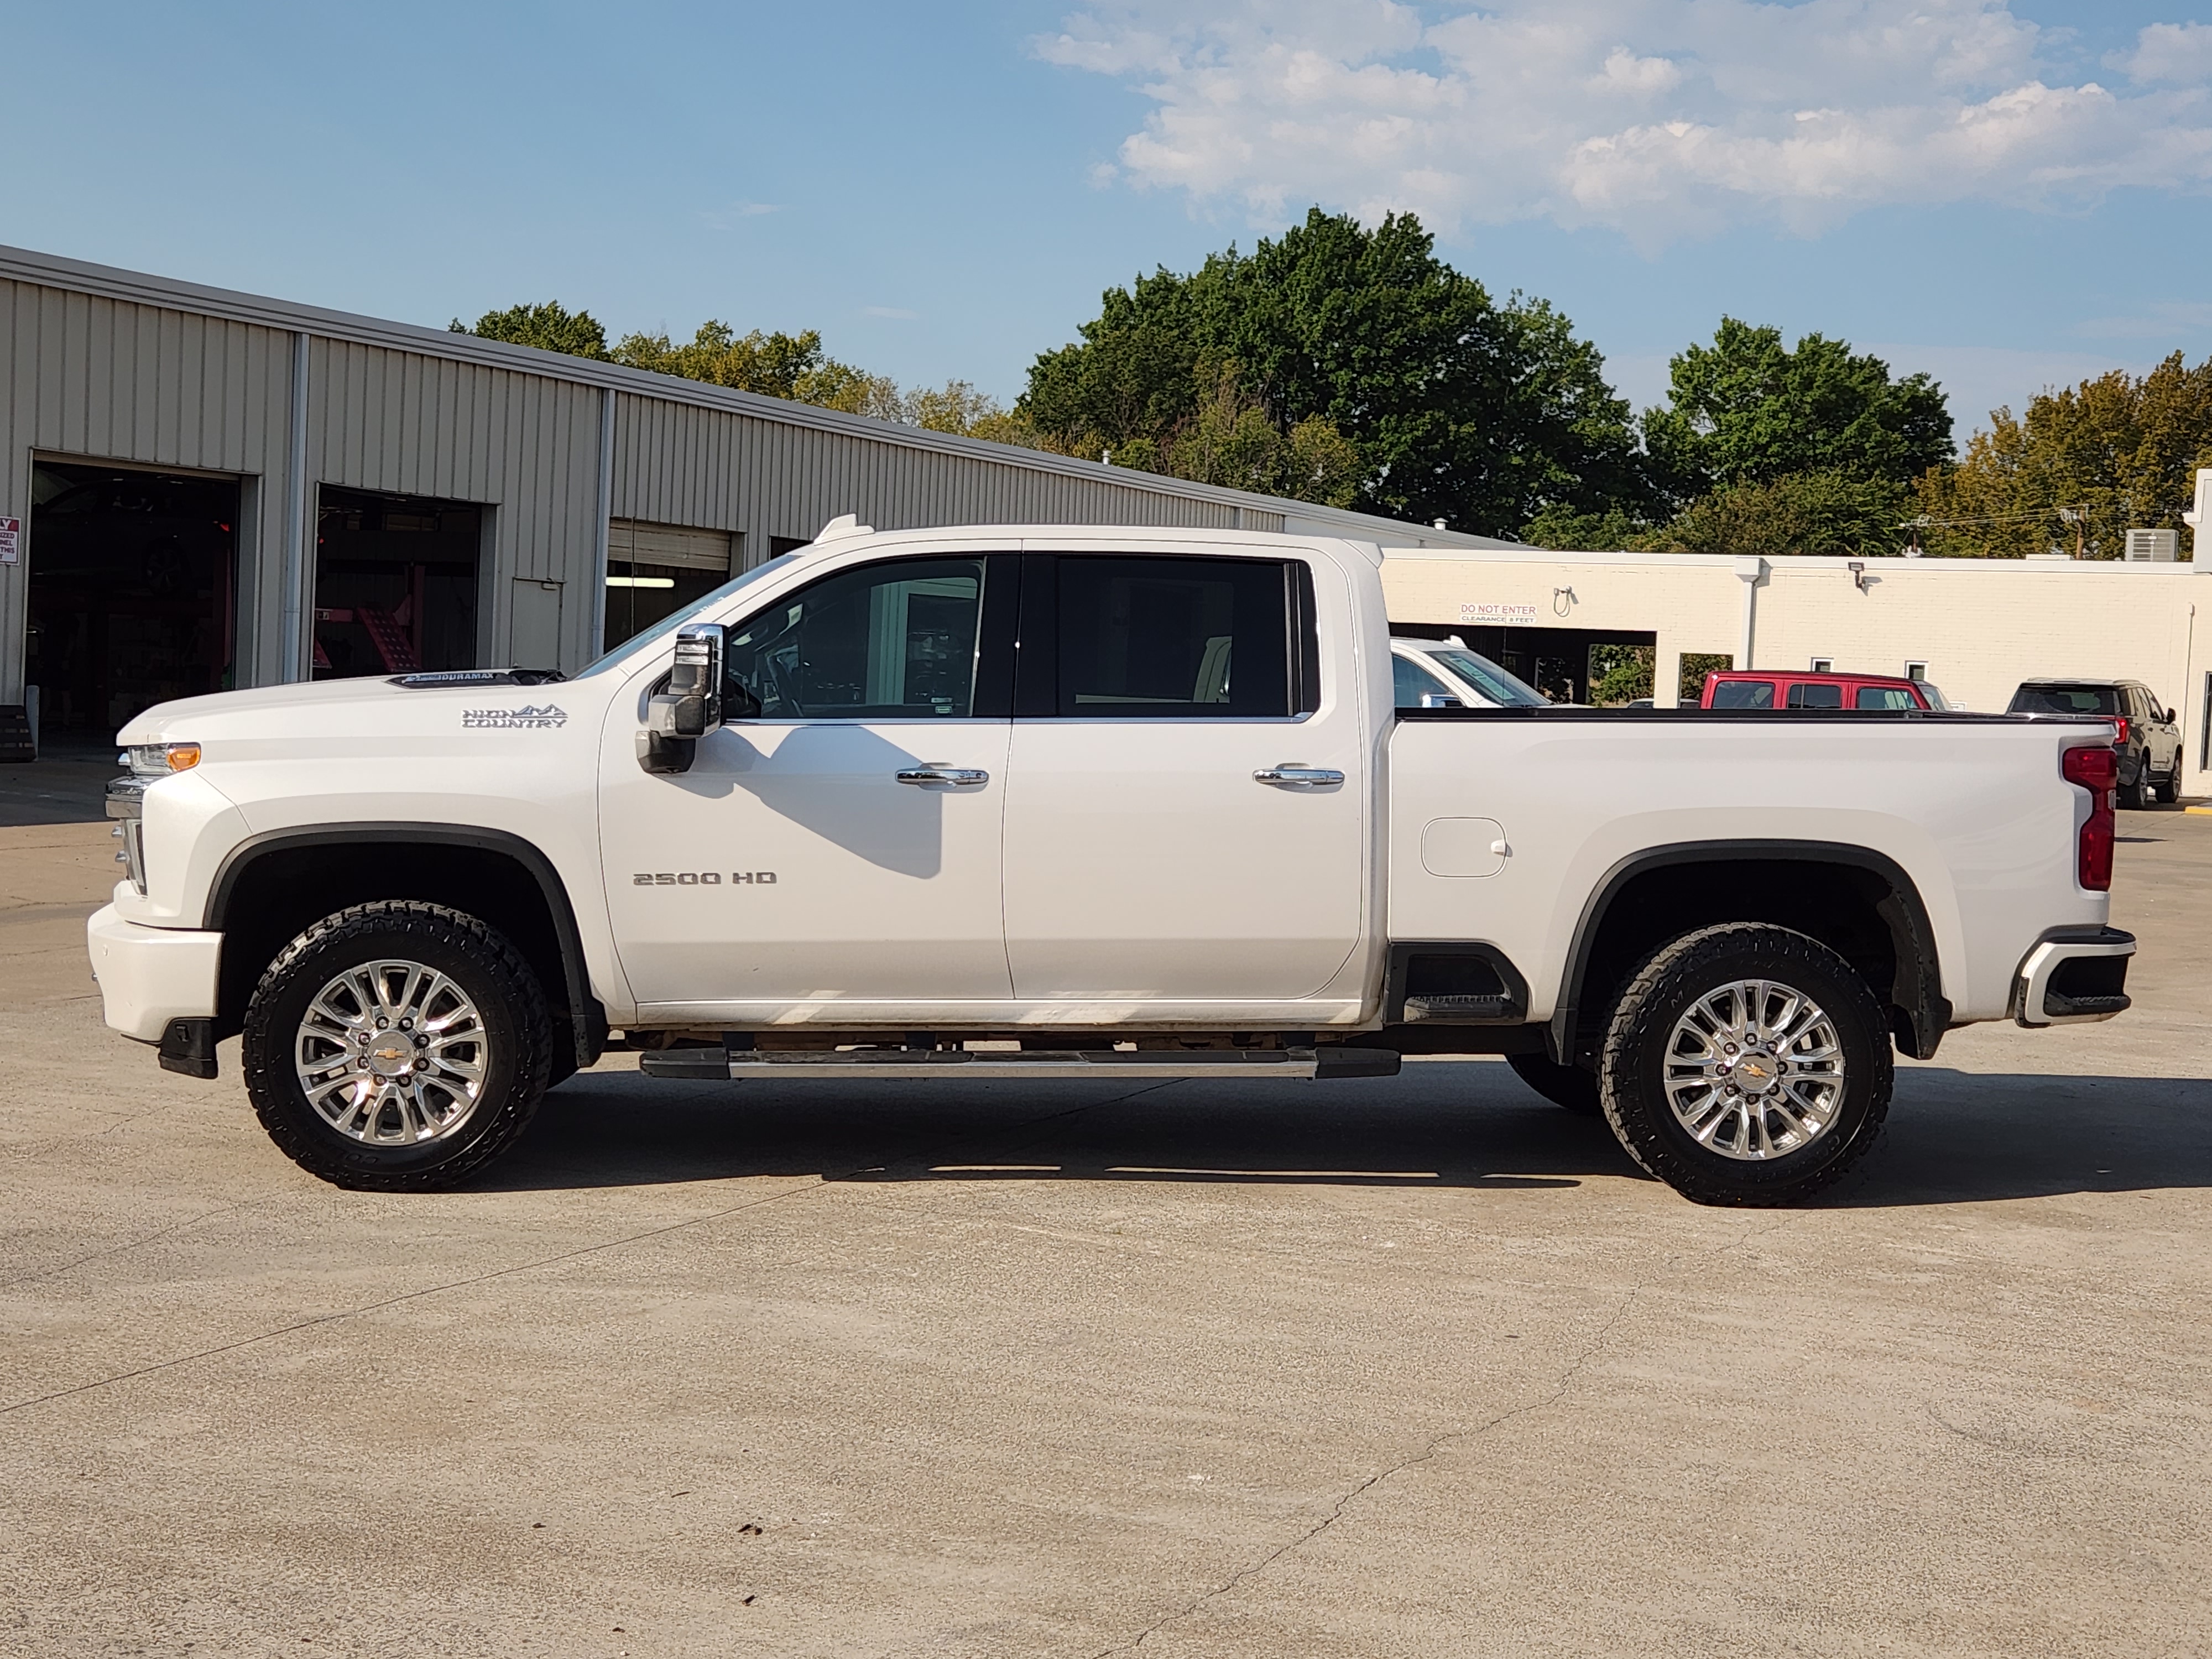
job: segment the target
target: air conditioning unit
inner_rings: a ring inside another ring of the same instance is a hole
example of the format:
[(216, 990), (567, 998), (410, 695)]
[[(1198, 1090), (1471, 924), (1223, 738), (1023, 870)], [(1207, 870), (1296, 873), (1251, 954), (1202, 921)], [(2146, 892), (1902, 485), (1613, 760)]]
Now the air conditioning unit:
[(2131, 528), (2127, 531), (2124, 557), (2129, 562), (2173, 562), (2178, 560), (2178, 532), (2170, 529)]

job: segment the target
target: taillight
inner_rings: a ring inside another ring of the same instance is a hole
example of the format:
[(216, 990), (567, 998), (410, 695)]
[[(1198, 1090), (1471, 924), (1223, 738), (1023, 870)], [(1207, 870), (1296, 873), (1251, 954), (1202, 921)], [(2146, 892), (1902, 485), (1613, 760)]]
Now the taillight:
[(2128, 740), (2130, 731), (2130, 721), (2128, 717), (2115, 717), (2112, 722), (2115, 729), (2115, 737), (2114, 741), (2116, 745), (2124, 745)]
[(2118, 757), (2113, 747), (2099, 744), (2073, 747), (2062, 751), (2062, 774), (2068, 781), (2089, 792), (2091, 798), (2090, 813), (2080, 827), (2077, 843), (2077, 880), (2083, 890), (2109, 890), (2112, 872), (2116, 830), (2114, 797), (2118, 779)]

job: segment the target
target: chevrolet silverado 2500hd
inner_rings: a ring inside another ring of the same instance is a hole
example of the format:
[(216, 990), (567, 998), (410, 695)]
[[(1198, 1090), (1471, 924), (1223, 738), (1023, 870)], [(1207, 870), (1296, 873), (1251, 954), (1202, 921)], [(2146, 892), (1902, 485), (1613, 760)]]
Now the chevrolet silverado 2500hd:
[(569, 678), (520, 671), (415, 674), (246, 690), (157, 706), (123, 731), (132, 771), (109, 791), (129, 872), (88, 929), (108, 1024), (201, 1078), (234, 1032), (255, 1110), (287, 1154), (337, 1184), (392, 1189), (458, 1181), (514, 1142), (545, 1092), (623, 1032), (649, 1074), (717, 1078), (1372, 1077), (1410, 1054), (1505, 1054), (1540, 1093), (1604, 1116), (1639, 1164), (1702, 1202), (1782, 1204), (1832, 1182), (1878, 1134), (1892, 1088), (1890, 1045), (1925, 1058), (1951, 1026), (2005, 1018), (2031, 1027), (2117, 1014), (2133, 939), (2107, 925), (2114, 759), (2110, 723), (2097, 719), (1846, 711), (1792, 714), (1397, 707), (1376, 547), (1244, 531), (982, 528), (878, 534), (843, 521)]

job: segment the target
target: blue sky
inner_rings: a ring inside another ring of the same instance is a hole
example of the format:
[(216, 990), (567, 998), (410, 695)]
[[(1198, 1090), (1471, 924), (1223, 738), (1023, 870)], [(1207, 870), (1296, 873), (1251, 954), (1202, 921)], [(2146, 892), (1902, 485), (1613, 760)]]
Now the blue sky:
[(0, 242), (426, 324), (544, 296), (590, 308), (612, 328), (819, 327), (834, 353), (912, 384), (960, 377), (1011, 398), (1032, 355), (1071, 338), (1107, 284), (1277, 228), (1312, 201), (1368, 213), (1412, 205), (1438, 230), (1441, 252), (1500, 294), (1518, 288), (1559, 303), (1639, 404), (1661, 393), (1668, 356), (1732, 314), (1843, 337), (1944, 380), (1963, 436), (1988, 407), (2105, 368), (2212, 354), (2212, 36), (2180, 0), (1489, 0), (1486, 6), (1358, 0), (912, 3), (161, 7), (0, 5), (0, 53), (10, 68), (0, 164)]

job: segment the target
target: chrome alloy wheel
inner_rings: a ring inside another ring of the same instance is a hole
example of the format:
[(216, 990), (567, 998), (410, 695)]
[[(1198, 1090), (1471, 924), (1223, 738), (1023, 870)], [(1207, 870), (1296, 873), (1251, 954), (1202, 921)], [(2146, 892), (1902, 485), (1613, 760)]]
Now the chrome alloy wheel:
[(1774, 981), (1747, 979), (1722, 985), (1701, 995), (1675, 1024), (1667, 1047), (1664, 1090), (1677, 1121), (1699, 1145), (1731, 1160), (1761, 1161), (1793, 1154), (1819, 1139), (1832, 1127), (1844, 1103), (1845, 1069), (1837, 1027), (1820, 1006), (1800, 991)]
[(308, 1103), (333, 1129), (356, 1141), (385, 1146), (415, 1145), (450, 1137), (469, 1120), (482, 1094), (491, 1056), (483, 1019), (471, 998), (447, 975), (417, 962), (387, 958), (361, 963), (331, 979), (312, 1000), (299, 1027), (295, 1043), (295, 1072)]

